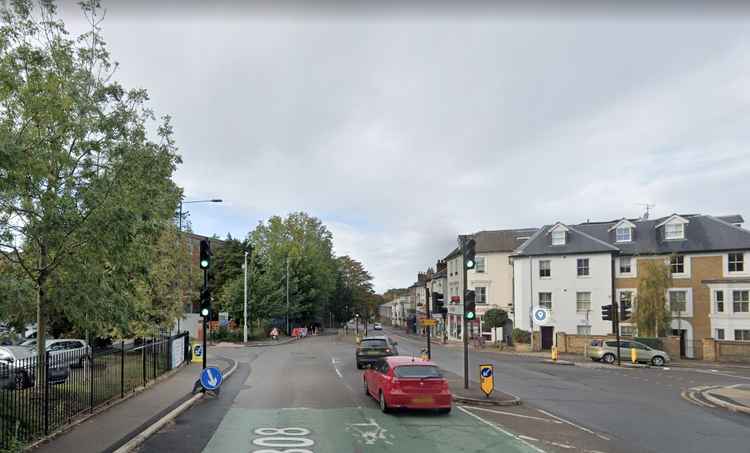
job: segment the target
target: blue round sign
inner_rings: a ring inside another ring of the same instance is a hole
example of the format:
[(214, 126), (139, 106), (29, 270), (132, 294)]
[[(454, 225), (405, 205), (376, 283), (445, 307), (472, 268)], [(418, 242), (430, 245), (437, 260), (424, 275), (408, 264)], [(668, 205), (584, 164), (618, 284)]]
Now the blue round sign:
[(534, 313), (534, 318), (538, 321), (543, 321), (547, 318), (547, 314), (546, 310), (542, 309), (537, 309)]
[(221, 372), (218, 368), (214, 367), (208, 367), (203, 369), (200, 377), (200, 382), (204, 389), (209, 390), (215, 390), (220, 387), (223, 380)]
[(492, 369), (490, 368), (483, 368), (481, 372), (482, 377), (487, 378), (491, 377), (492, 375)]

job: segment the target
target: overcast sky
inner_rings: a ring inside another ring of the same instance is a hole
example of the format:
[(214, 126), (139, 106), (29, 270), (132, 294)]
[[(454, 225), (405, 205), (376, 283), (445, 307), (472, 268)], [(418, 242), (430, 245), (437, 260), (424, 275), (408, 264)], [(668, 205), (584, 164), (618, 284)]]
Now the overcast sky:
[[(558, 220), (569, 223), (640, 215), (639, 203), (654, 202), (656, 216), (674, 212), (749, 215), (750, 135), (750, 13), (744, 10), (675, 15), (674, 11), (587, 11), (585, 4), (561, 14), (550, 9), (446, 10), (425, 14), (417, 10), (341, 10), (307, 11), (240, 8), (229, 2), (209, 10), (187, 7), (124, 6), (125, 2), (102, 1), (107, 11), (103, 32), (114, 59), (122, 65), (116, 76), (125, 86), (147, 88), (155, 113), (172, 115), (183, 162), (175, 177), (189, 199), (221, 197), (223, 205), (191, 206), (191, 220), (196, 233), (242, 236), (268, 216), (303, 210), (322, 219), (333, 233), (336, 253), (360, 259), (375, 277), (376, 290), (409, 286), (421, 271), (454, 248), (457, 234), (489, 229), (538, 226)], [(73, 32), (82, 30), (79, 13), (64, 3), (63, 14)]]

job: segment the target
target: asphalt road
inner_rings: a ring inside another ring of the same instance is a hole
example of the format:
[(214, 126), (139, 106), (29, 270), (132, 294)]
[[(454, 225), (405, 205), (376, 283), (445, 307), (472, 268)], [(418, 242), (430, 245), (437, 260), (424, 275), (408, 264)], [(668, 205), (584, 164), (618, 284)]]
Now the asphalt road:
[[(496, 387), (521, 397), (529, 408), (557, 417), (569, 424), (590, 431), (611, 446), (597, 446), (596, 450), (613, 450), (655, 452), (673, 451), (698, 452), (750, 451), (750, 417), (721, 409), (696, 405), (682, 397), (682, 392), (690, 388), (705, 385), (725, 385), (750, 382), (750, 369), (695, 369), (672, 367), (665, 369), (590, 368), (546, 364), (537, 358), (489, 353), (470, 353), (470, 372), (477, 374), (479, 363), (491, 363), (495, 365)], [(432, 357), (442, 368), (463, 375), (463, 352), (461, 347), (436, 345), (432, 349)], [(401, 354), (417, 354), (424, 346), (423, 340), (402, 336), (396, 331), (388, 331), (398, 341)], [(542, 422), (537, 425), (541, 433), (546, 429)], [(503, 423), (503, 418), (495, 418), (497, 423)]]
[(312, 337), (293, 344), (260, 348), (227, 348), (215, 353), (238, 360), (238, 371), (226, 382), (218, 398), (205, 398), (151, 438), (139, 450), (143, 452), (252, 452), (256, 453), (385, 452), (527, 452), (542, 451), (526, 440), (491, 422), (482, 414), (463, 407), (454, 407), (452, 414), (414, 413), (382, 414), (375, 401), (364, 394), (362, 387), (362, 372), (356, 369), (354, 361), (354, 346), (350, 340), (340, 340), (335, 336)]

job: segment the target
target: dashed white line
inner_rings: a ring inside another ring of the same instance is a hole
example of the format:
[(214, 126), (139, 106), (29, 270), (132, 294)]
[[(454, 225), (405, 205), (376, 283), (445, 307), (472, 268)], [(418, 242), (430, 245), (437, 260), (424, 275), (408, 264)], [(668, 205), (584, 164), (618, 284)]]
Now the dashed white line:
[(471, 407), (472, 410), (476, 410), (488, 412), (502, 415), (506, 415), (523, 418), (559, 424), (562, 424), (563, 422), (556, 420), (552, 420), (545, 418), (513, 413), (485, 408), (483, 407)]
[(336, 373), (337, 374), (339, 378), (343, 379), (343, 375), (342, 374), (338, 369), (339, 368), (334, 368)]
[(609, 441), (611, 439), (601, 434), (595, 432), (587, 428), (557, 416), (546, 411), (541, 409), (536, 409), (540, 412), (562, 422), (570, 425), (576, 428), (605, 440)]
[(497, 424), (486, 420), (479, 416), (475, 414), (460, 406), (457, 406), (457, 409), (487, 425), (507, 435), (508, 436), (518, 440), (527, 446), (540, 453), (545, 453), (545, 452), (527, 441), (516, 435), (507, 431)]

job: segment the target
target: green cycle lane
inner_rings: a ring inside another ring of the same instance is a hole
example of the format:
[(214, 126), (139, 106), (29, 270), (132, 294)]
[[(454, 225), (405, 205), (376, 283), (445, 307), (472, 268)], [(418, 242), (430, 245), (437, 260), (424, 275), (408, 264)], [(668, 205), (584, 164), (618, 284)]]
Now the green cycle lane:
[(475, 418), (456, 407), (450, 415), (414, 414), (384, 414), (375, 408), (356, 408), (316, 409), (300, 408), (278, 409), (247, 409), (234, 407), (229, 410), (205, 448), (203, 452), (293, 453), (400, 452), (418, 453), (481, 452), (536, 452), (540, 451), (499, 428)]

